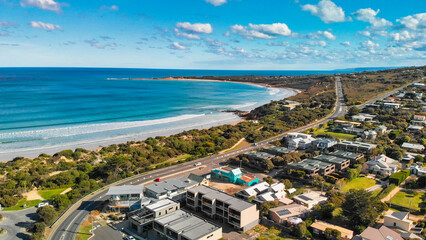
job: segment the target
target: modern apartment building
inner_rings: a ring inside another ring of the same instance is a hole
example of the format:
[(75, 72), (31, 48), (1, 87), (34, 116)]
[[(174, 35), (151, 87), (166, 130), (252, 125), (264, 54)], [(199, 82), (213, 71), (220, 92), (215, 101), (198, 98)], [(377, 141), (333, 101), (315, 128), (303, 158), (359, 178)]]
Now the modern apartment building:
[(346, 159), (350, 159), (351, 164), (355, 164), (359, 162), (359, 160), (363, 158), (363, 155), (351, 152), (343, 151), (338, 150), (330, 153), (327, 155), (330, 155)]
[(363, 142), (346, 141), (342, 141), (335, 145), (335, 147), (339, 150), (352, 152), (363, 153), (369, 153), (374, 150), (377, 146), (376, 144), (365, 143)]
[(315, 157), (314, 158), (314, 159), (327, 163), (334, 164), (337, 171), (338, 169), (339, 171), (345, 169), (350, 166), (350, 159), (347, 159), (338, 157), (331, 155), (320, 155)]
[(144, 195), (144, 185), (123, 185), (121, 186), (114, 186), (110, 187), (106, 195), (110, 197), (108, 206), (110, 209), (121, 210), (121, 209), (132, 210), (140, 208), (141, 204), (141, 200), (143, 199)]
[(292, 169), (305, 171), (308, 174), (312, 174), (327, 175), (334, 172), (335, 170), (335, 165), (330, 163), (323, 162), (318, 160), (310, 159), (306, 159), (300, 162), (292, 162), (287, 165), (288, 169)]
[(244, 231), (251, 229), (259, 223), (259, 212), (257, 209), (256, 205), (229, 195), (219, 190), (204, 186), (198, 186), (187, 191), (186, 205), (194, 210), (200, 211), (211, 218), (220, 220), (231, 225), (235, 228)]
[(164, 181), (149, 185), (145, 187), (145, 196), (150, 197), (156, 199), (163, 199), (168, 198), (172, 199), (176, 201), (184, 201), (186, 196), (186, 191), (191, 188), (200, 185), (201, 183), (197, 181), (192, 180), (188, 178), (182, 177), (184, 178), (172, 179), (164, 180)]

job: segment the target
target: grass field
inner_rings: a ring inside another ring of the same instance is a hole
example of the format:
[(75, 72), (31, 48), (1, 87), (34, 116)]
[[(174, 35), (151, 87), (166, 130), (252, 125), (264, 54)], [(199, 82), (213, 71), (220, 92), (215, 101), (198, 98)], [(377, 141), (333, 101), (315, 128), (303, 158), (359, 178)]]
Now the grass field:
[(326, 134), (330, 136), (338, 139), (347, 140), (353, 139), (356, 135), (341, 133), (332, 132), (327, 128), (320, 128), (312, 132), (311, 133), (311, 134), (316, 135), (324, 135)]
[(89, 226), (81, 226), (79, 230), (77, 235), (76, 240), (86, 240), (93, 235), (89, 232), (91, 229), (91, 225), (87, 225)]
[(258, 225), (248, 232), (253, 231), (260, 234), (261, 235), (257, 238), (255, 239), (260, 240), (295, 240), (298, 238), (294, 238), (283, 232), (273, 227), (269, 228), (266, 227), (262, 225)]
[(384, 188), (381, 188), (377, 189), (372, 192), (371, 192), (373, 197), (376, 197), (383, 189)]
[(415, 193), (413, 194), (408, 193), (406, 192), (400, 191), (390, 200), (391, 204), (394, 204), (409, 208), (410, 208), (410, 201), (411, 203), (411, 209), (416, 210), (420, 210), (420, 206), (419, 206), (422, 201), (422, 194), (426, 194), (426, 193), (413, 192)]
[(376, 185), (376, 181), (375, 180), (363, 177), (358, 177), (349, 182), (345, 183), (342, 188), (342, 191), (347, 192), (351, 189), (366, 189), (375, 185)]
[(46, 190), (42, 190), (38, 191), (39, 195), (45, 199), (47, 200), (51, 200), (54, 195), (57, 195), (61, 193), (67, 189), (68, 188), (60, 188), (58, 189)]
[[(15, 206), (11, 207), (7, 207), (2, 209), (4, 211), (13, 211), (20, 210), (36, 206), (43, 201), (39, 200), (34, 200), (28, 201), (25, 199), (21, 199)], [(22, 207), (25, 203), (26, 207)]]

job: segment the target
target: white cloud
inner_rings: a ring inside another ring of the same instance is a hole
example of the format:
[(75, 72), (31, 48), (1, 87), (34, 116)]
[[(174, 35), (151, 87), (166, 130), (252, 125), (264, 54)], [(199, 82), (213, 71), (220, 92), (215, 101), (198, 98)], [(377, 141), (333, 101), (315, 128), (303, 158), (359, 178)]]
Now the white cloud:
[(118, 11), (119, 9), (120, 8), (116, 5), (109, 6), (105, 5), (103, 5), (98, 9), (103, 10)]
[(167, 47), (174, 50), (185, 50), (188, 48), (182, 44), (181, 44), (177, 42), (174, 42)]
[(224, 4), (227, 3), (227, 0), (204, 0), (209, 3), (210, 3), (215, 6), (219, 6)]
[(189, 33), (181, 32), (176, 28), (174, 30), (175, 36), (180, 37), (181, 37), (192, 40), (197, 40), (201, 39), (200, 36), (193, 34)]
[(337, 37), (330, 32), (328, 31), (318, 31), (319, 34), (321, 34), (326, 38), (330, 40), (335, 40), (336, 38)]
[(290, 43), (285, 41), (280, 41), (282, 42), (268, 42), (267, 45), (270, 46), (290, 46)]
[(36, 7), (40, 9), (57, 12), (58, 13), (62, 12), (61, 8), (61, 4), (52, 0), (21, 0), (20, 3), (21, 6), (24, 7), (28, 6), (32, 7)]
[(367, 51), (371, 53), (375, 53), (375, 49), (379, 47), (380, 45), (380, 44), (370, 41), (372, 40), (368, 40), (366, 41), (360, 42), (360, 47), (361, 45), (360, 49), (363, 50)]
[(383, 27), (392, 26), (392, 23), (386, 19), (377, 17), (377, 15), (380, 11), (381, 10), (374, 11), (374, 10), (370, 8), (365, 8), (367, 9), (360, 9), (353, 13), (353, 14), (357, 20), (370, 23), (373, 26), (371, 27), (378, 28)]
[(351, 43), (348, 41), (343, 41), (345, 42), (341, 42), (340, 44), (347, 47), (351, 46)]
[(293, 38), (297, 38), (314, 39), (321, 39), (319, 38), (324, 37), (327, 39), (331, 40), (335, 40), (336, 38), (335, 34), (334, 36), (330, 31), (317, 31), (317, 32), (305, 34), (296, 33), (292, 33), (291, 36)]
[(117, 11), (119, 10), (118, 6), (114, 5), (113, 4), (110, 8), (110, 10)]
[(347, 20), (346, 16), (345, 18), (345, 13), (342, 8), (338, 6), (333, 2), (329, 0), (322, 0), (316, 5), (307, 4), (302, 6), (302, 10), (307, 11), (309, 11), (312, 15), (317, 16), (324, 22), (327, 23), (343, 22)]
[(254, 38), (267, 39), (272, 39), (277, 37), (275, 37), (258, 31), (252, 30), (248, 30), (247, 27), (242, 26), (237, 24), (230, 27), (230, 29), (233, 33), (244, 37), (248, 39), (253, 40)]
[(325, 41), (305, 41), (307, 42), (303, 42), (303, 44), (311, 46), (320, 46), (324, 47), (328, 45), (327, 44)]
[(95, 39), (91, 40), (86, 40), (85, 42), (89, 44), (92, 47), (99, 49), (113, 48), (117, 47), (117, 44), (115, 43), (101, 44)]
[(213, 31), (211, 24), (207, 23), (192, 23), (194, 24), (187, 22), (178, 22), (177, 24), (176, 22), (176, 27), (184, 30), (190, 32), (194, 33), (211, 34)]
[(281, 23), (265, 24), (258, 24), (258, 25), (249, 23), (249, 27), (253, 30), (268, 34), (276, 35), (287, 36), (291, 34), (291, 31), (285, 23)]
[(395, 21), (399, 22), (407, 28), (414, 30), (425, 28), (426, 28), (426, 13), (420, 13), (418, 14), (410, 15), (397, 20)]
[(49, 32), (51, 31), (58, 30), (63, 31), (63, 28), (62, 30), (61, 26), (49, 23), (45, 23), (40, 21), (31, 21), (30, 24), (31, 27), (44, 30)]

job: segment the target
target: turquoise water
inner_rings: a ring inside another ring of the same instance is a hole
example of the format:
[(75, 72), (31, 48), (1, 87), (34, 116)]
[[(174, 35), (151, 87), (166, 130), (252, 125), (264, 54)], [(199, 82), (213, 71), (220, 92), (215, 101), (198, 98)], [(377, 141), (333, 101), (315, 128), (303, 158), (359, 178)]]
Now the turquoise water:
[(249, 110), (275, 99), (282, 99), (295, 93), (287, 90), (266, 88), (254, 85), (224, 82), (130, 80), (125, 78), (140, 78), (195, 75), (200, 73), (170, 70), (104, 69), (42, 69), (20, 68), (5, 68), (0, 70), (0, 160), (9, 160), (17, 156), (34, 157), (41, 153), (54, 153), (61, 150), (82, 147), (89, 149), (132, 140), (141, 140), (151, 136), (168, 135), (190, 129), (208, 127), (238, 121), (238, 117), (231, 113), (224, 113), (219, 110)]

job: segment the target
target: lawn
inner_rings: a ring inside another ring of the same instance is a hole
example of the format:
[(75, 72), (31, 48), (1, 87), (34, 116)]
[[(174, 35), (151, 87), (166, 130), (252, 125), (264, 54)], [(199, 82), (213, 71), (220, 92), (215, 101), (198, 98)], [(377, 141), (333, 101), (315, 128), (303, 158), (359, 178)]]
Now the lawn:
[(252, 231), (260, 234), (261, 235), (257, 238), (255, 239), (260, 240), (295, 240), (298, 238), (294, 238), (285, 233), (282, 232), (274, 227), (268, 228), (262, 225), (258, 225), (248, 232)]
[(375, 185), (376, 185), (376, 181), (375, 180), (364, 177), (358, 177), (349, 182), (347, 182), (343, 185), (342, 190), (342, 191), (347, 192), (351, 189), (366, 189)]
[(419, 206), (422, 201), (421, 196), (422, 198), (422, 193), (419, 192), (409, 193), (401, 191), (399, 191), (390, 201), (391, 204), (394, 204), (409, 208), (410, 208), (410, 201), (411, 203), (411, 209), (416, 210), (416, 211), (420, 210), (420, 206)]
[(60, 188), (58, 189), (46, 190), (42, 190), (38, 191), (39, 195), (45, 199), (47, 200), (51, 200), (54, 195), (57, 195), (61, 193), (67, 189), (68, 188)]
[(377, 196), (383, 189), (384, 188), (379, 188), (371, 192), (373, 197), (377, 197)]
[(89, 226), (81, 226), (79, 230), (77, 235), (76, 240), (86, 240), (93, 235), (89, 232), (91, 229), (91, 225), (87, 225)]
[(324, 135), (326, 134), (330, 136), (338, 139), (347, 140), (353, 139), (353, 138), (357, 136), (355, 135), (342, 133), (338, 133), (329, 131), (328, 127), (326, 128), (320, 128), (310, 133), (314, 135)]
[[(25, 199), (21, 199), (15, 206), (11, 207), (6, 207), (1, 210), (6, 211), (13, 211), (20, 210), (36, 206), (43, 201), (39, 200), (34, 200), (28, 201)], [(22, 207), (25, 203), (26, 207)]]

